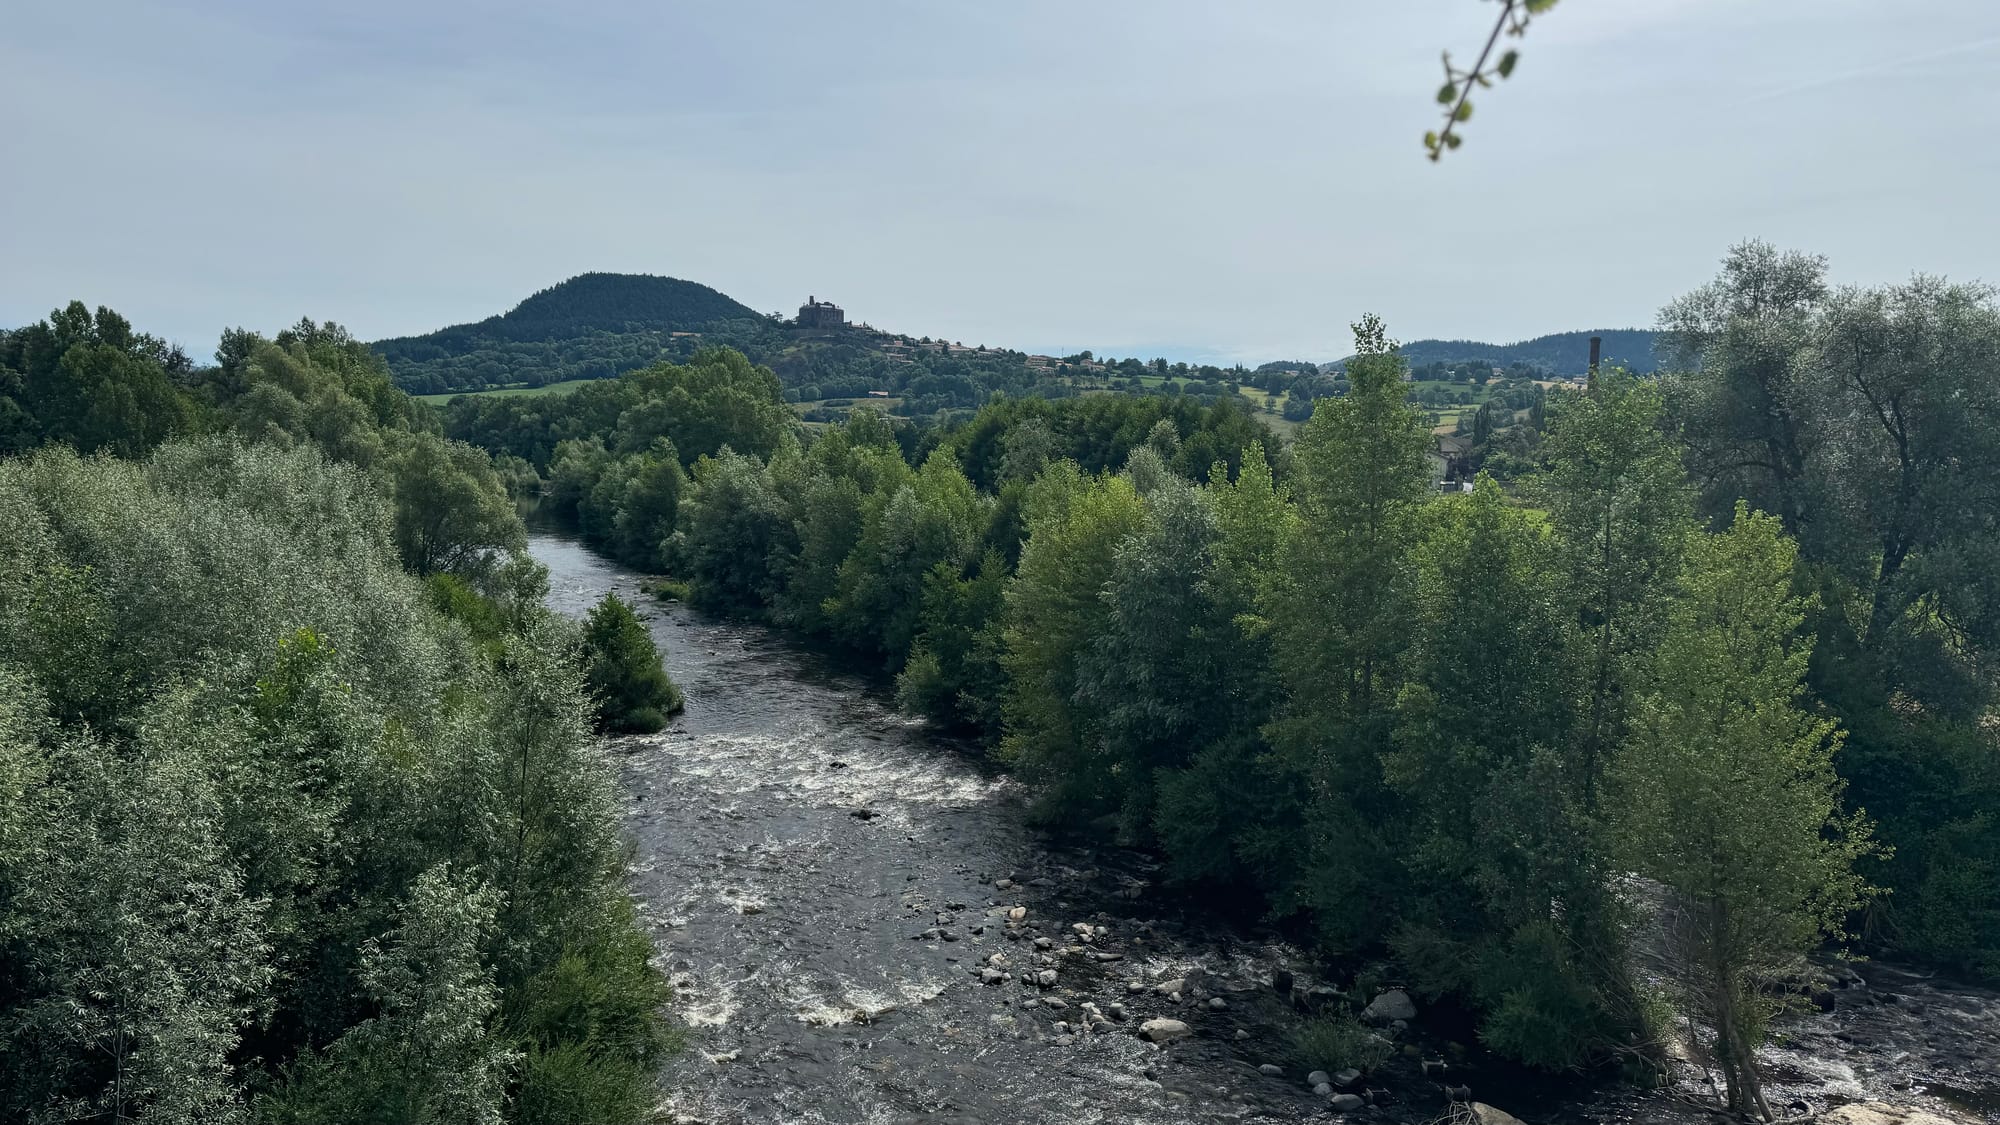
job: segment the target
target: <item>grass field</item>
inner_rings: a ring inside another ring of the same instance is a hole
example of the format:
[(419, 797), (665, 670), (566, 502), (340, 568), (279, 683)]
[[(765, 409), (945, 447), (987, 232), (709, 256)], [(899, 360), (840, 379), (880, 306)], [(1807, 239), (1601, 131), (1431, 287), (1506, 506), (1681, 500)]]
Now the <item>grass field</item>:
[(412, 396), (417, 399), (434, 405), (442, 405), (459, 396), (473, 394), (493, 396), (537, 395), (567, 392), (585, 384), (597, 381), (592, 379), (578, 379), (536, 386), (512, 386), (476, 391), (447, 392)]

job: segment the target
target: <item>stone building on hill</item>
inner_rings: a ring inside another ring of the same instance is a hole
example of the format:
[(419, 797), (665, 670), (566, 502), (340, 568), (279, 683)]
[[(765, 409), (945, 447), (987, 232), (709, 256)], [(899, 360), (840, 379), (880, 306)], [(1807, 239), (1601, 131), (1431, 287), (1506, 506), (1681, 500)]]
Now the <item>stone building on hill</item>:
[(815, 297), (810, 296), (807, 304), (800, 307), (796, 323), (800, 328), (821, 329), (838, 329), (846, 326), (844, 312), (839, 306), (828, 302), (818, 302)]

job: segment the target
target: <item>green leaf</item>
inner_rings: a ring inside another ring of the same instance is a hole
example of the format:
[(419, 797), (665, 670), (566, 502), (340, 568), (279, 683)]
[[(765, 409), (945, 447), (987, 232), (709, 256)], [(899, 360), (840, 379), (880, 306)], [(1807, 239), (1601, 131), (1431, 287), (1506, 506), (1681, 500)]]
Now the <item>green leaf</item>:
[(1449, 105), (1456, 98), (1458, 93), (1456, 84), (1452, 82), (1447, 82), (1438, 90), (1437, 101), (1443, 105)]
[(1427, 131), (1424, 137), (1424, 143), (1426, 147), (1434, 152), (1439, 148), (1440, 143), (1438, 134), (1434, 131)]
[(1518, 61), (1518, 50), (1507, 50), (1498, 62), (1497, 71), (1501, 78), (1509, 78)]
[(1467, 121), (1472, 115), (1473, 104), (1468, 100), (1459, 104), (1453, 115), (1453, 120), (1459, 122)]
[(1462, 137), (1455, 133), (1445, 134), (1444, 140), (1446, 141), (1449, 148), (1454, 150), (1458, 148), (1462, 142)]

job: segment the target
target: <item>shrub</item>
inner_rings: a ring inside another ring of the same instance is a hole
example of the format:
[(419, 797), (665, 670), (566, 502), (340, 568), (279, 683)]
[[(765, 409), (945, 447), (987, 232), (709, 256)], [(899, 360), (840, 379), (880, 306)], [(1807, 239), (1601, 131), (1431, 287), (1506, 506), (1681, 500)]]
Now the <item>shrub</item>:
[(596, 725), (600, 730), (624, 733), (651, 733), (665, 726), (665, 717), (682, 709), (682, 697), (665, 670), (651, 636), (628, 605), (613, 594), (607, 594), (587, 619), (584, 634), (586, 677), (596, 703)]
[(1292, 1047), (1302, 1069), (1336, 1071), (1346, 1069), (1369, 1071), (1386, 1062), (1391, 1052), (1390, 1044), (1345, 1014), (1322, 1017), (1306, 1022), (1292, 1033)]

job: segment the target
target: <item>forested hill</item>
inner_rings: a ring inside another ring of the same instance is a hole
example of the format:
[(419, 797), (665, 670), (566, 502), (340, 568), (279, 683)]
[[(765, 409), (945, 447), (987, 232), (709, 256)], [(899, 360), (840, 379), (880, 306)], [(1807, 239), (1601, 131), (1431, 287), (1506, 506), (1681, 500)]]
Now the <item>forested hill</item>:
[(1638, 373), (1652, 373), (1659, 368), (1653, 349), (1654, 331), (1633, 329), (1613, 329), (1555, 333), (1507, 345), (1461, 340), (1424, 339), (1400, 345), (1400, 352), (1414, 368), (1436, 363), (1452, 364), (1487, 361), (1502, 367), (1522, 363), (1558, 376), (1581, 375), (1587, 371), (1590, 336), (1602, 336), (1602, 362)]
[(1105, 378), (1104, 366), (1081, 356), (1068, 379), (1054, 377), (1067, 370), (1051, 359), (1012, 351), (888, 333), (857, 324), (829, 330), (800, 328), (754, 310), (709, 287), (680, 279), (592, 272), (533, 295), (505, 315), (420, 336), (383, 340), (373, 345), (403, 391), (420, 394), (526, 387), (615, 376), (663, 361), (688, 362), (703, 348), (727, 345), (778, 375), (789, 401), (812, 403), (878, 396), (893, 398), (892, 406), (910, 415), (981, 405), (994, 392), (1062, 397)]
[(771, 330), (769, 318), (712, 288), (686, 280), (648, 275), (586, 273), (533, 294), (507, 313), (421, 335), (376, 341), (371, 347), (388, 362), (398, 385), (417, 393), (611, 376), (649, 364), (665, 356), (689, 354), (703, 338), (752, 345)]

